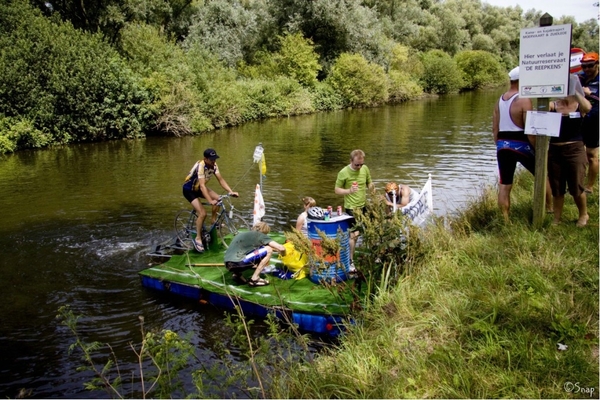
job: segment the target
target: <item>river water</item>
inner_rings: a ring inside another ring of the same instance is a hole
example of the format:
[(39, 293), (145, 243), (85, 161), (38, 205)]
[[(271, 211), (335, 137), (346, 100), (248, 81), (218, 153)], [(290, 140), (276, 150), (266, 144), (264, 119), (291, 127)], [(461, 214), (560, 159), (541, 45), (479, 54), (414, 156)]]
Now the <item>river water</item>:
[[(434, 209), (439, 216), (454, 212), (481, 192), (482, 187), (496, 182), (495, 153), (491, 135), (491, 110), (503, 88), (495, 90), (446, 96), (368, 110), (350, 110), (259, 122), (196, 137), (162, 138), (67, 146), (39, 151), (26, 151), (0, 158), (0, 289), (5, 299), (0, 305), (0, 397), (16, 397), (23, 388), (34, 398), (106, 398), (105, 392), (88, 392), (82, 385), (92, 377), (91, 372), (77, 372), (81, 354), (67, 351), (74, 338), (55, 318), (59, 306), (69, 305), (75, 314), (82, 315), (78, 327), (84, 340), (109, 343), (122, 362), (122, 370), (135, 370), (135, 360), (128, 343), (140, 341), (139, 315), (145, 318), (146, 329), (170, 329), (182, 334), (190, 332), (201, 363), (213, 363), (215, 343), (227, 340), (222, 331), (222, 310), (191, 304), (188, 300), (169, 298), (141, 287), (137, 273), (149, 263), (146, 253), (155, 245), (173, 237), (173, 219), (178, 209), (190, 207), (180, 192), (185, 175), (207, 147), (214, 147), (220, 156), (218, 166), (231, 187), (242, 195), (234, 205), (250, 219), (255, 186), (260, 178), (258, 166), (251, 161), (256, 144), (263, 143), (267, 168), (262, 188), (267, 212), (265, 219), (276, 230), (288, 229), (302, 210), (300, 198), (311, 195), (322, 206), (343, 204), (333, 192), (336, 174), (349, 160), (349, 152), (358, 147), (366, 152), (366, 162), (379, 189), (390, 179), (419, 189), (432, 173)], [(222, 193), (215, 179), (209, 186)]]

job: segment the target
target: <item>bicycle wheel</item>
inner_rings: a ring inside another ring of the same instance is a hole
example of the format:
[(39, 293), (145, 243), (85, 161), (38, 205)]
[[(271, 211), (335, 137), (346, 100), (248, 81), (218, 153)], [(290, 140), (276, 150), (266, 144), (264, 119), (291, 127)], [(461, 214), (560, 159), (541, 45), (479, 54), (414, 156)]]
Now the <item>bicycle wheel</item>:
[(221, 243), (227, 248), (232, 239), (236, 235), (241, 231), (250, 230), (250, 226), (241, 215), (234, 213), (231, 218), (226, 215), (222, 222), (218, 228), (218, 233)]
[(180, 210), (176, 215), (174, 223), (175, 230), (177, 238), (182, 245), (187, 248), (193, 248), (192, 240), (194, 239), (196, 232), (196, 221), (197, 217), (195, 212), (188, 210)]

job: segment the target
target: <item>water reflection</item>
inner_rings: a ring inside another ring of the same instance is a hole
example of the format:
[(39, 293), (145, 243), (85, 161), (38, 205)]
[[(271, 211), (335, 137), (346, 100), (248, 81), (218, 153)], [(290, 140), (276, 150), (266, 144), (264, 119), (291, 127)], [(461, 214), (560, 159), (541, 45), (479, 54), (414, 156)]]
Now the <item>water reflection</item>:
[[(76, 371), (80, 356), (67, 353), (73, 337), (55, 318), (58, 307), (69, 304), (75, 313), (84, 315), (79, 327), (86, 340), (109, 343), (132, 371), (136, 362), (128, 344), (140, 339), (138, 315), (145, 316), (147, 329), (171, 329), (183, 334), (191, 331), (201, 362), (212, 363), (214, 345), (224, 340), (221, 310), (159, 295), (141, 287), (137, 274), (148, 262), (144, 255), (154, 245), (173, 235), (173, 219), (177, 209), (190, 207), (180, 192), (184, 177), (206, 147), (216, 148), (221, 158), (217, 161), (227, 182), (242, 195), (235, 206), (250, 218), (255, 184), (259, 181), (259, 167), (251, 161), (255, 145), (264, 143), (268, 173), (262, 182), (268, 221), (278, 229), (288, 229), (302, 209), (300, 199), (309, 194), (322, 206), (343, 204), (333, 191), (336, 174), (348, 161), (350, 151), (359, 147), (367, 153), (366, 162), (379, 189), (390, 179), (419, 188), (432, 173), (434, 204), (437, 214), (449, 213), (477, 194), (482, 184), (494, 182), (496, 167), (491, 134), (491, 110), (502, 89), (493, 92), (471, 93), (370, 110), (352, 110), (255, 123), (202, 136), (182, 138), (149, 138), (145, 140), (78, 145), (12, 155), (0, 160), (0, 268), (4, 274), (0, 286), (5, 301), (0, 306), (0, 350), (4, 356), (0, 364), (0, 395), (15, 398), (20, 388), (33, 389), (33, 397), (105, 397), (104, 393), (88, 393), (82, 386), (92, 375)], [(218, 190), (216, 181), (210, 186)]]

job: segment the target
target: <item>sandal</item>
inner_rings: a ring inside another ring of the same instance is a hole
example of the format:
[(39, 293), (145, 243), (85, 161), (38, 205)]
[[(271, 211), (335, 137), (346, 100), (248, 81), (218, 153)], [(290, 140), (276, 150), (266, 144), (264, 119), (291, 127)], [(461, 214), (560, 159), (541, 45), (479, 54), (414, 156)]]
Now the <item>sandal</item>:
[(232, 277), (235, 282), (239, 283), (244, 284), (248, 283), (247, 279), (243, 276), (238, 274), (233, 274)]
[(196, 240), (193, 240), (193, 244), (196, 251), (201, 253), (205, 251), (204, 247), (202, 243), (198, 243)]
[(265, 279), (261, 278), (259, 278), (255, 280), (254, 279), (250, 279), (248, 282), (248, 285), (253, 287), (260, 286), (264, 286), (269, 285), (269, 281)]

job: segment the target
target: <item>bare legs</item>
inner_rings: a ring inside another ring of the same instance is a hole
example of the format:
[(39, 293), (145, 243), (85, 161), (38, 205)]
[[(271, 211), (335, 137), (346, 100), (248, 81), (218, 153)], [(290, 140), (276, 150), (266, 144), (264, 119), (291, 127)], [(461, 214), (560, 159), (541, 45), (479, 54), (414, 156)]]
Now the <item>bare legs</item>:
[[(510, 195), (512, 188), (512, 184), (508, 185), (503, 184), (499, 184), (498, 203), (499, 207), (501, 211), (505, 221), (508, 222), (509, 218), (510, 200)], [(549, 179), (546, 182), (546, 191), (545, 196), (546, 208), (547, 212), (551, 213), (556, 206), (556, 204), (553, 205), (553, 199)]]
[(359, 234), (359, 232), (358, 231), (354, 231), (350, 233), (349, 243), (350, 245), (350, 260), (352, 264), (353, 262), (354, 251)]
[[(588, 221), (589, 217), (587, 210), (587, 204), (586, 195), (583, 191), (578, 197), (574, 197), (574, 201), (578, 209), (579, 213), (578, 220), (576, 224), (578, 227), (582, 227), (586, 225)], [(554, 217), (553, 224), (560, 224), (564, 203), (564, 195), (563, 195), (553, 197), (554, 203)]]
[(599, 147), (593, 148), (586, 148), (586, 153), (589, 166), (588, 169), (588, 177), (587, 184), (585, 188), (586, 192), (592, 193), (595, 183), (597, 182), (599, 170), (599, 159), (598, 161), (599, 153)]
[(270, 246), (265, 246), (266, 251), (267, 249), (267, 254), (263, 257), (258, 265), (255, 269), (253, 274), (251, 278), (251, 280), (255, 281), (259, 279), (260, 278), (260, 274), (269, 262), (270, 261), (273, 250)]
[(509, 218), (508, 216), (509, 212), (510, 204), (510, 193), (512, 188), (512, 184), (508, 185), (503, 184), (499, 184), (498, 203), (499, 207), (501, 211), (505, 221), (508, 222)]
[(202, 230), (203, 224), (207, 214), (202, 204), (201, 203), (200, 198), (195, 198), (191, 203), (196, 212), (197, 216), (196, 223), (196, 241), (198, 245), (202, 246)]

